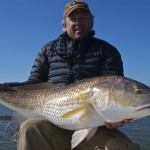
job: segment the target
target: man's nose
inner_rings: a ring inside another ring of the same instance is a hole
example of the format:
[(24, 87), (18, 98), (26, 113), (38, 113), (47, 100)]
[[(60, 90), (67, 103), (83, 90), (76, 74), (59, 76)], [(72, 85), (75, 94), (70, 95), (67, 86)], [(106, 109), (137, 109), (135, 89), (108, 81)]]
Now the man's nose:
[(76, 19), (75, 22), (75, 24), (79, 24), (83, 21), (80, 19)]

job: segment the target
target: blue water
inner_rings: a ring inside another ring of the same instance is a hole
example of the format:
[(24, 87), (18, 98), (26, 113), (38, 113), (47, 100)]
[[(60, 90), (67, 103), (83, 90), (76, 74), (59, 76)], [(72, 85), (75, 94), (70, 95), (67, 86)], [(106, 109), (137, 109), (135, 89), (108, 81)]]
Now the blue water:
[[(150, 150), (150, 117), (146, 117), (132, 122), (130, 124), (120, 128), (120, 130), (126, 134), (132, 141), (139, 144), (141, 148), (141, 150)], [(7, 135), (6, 134), (4, 130), (5, 126), (10, 122), (8, 121), (0, 121), (0, 150), (16, 150), (16, 142), (9, 139), (11, 138)], [(0, 106), (0, 115), (11, 115), (11, 110), (10, 110), (5, 107), (1, 105)]]

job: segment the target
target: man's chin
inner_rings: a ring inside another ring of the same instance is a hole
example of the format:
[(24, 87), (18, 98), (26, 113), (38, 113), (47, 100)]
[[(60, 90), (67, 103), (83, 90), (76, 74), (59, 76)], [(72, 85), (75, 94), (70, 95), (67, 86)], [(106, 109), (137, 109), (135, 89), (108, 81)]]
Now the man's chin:
[(83, 39), (82, 38), (85, 36), (83, 34), (78, 34), (73, 37), (77, 40)]
[(79, 33), (75, 34), (74, 38), (77, 40), (79, 40), (86, 36), (89, 32), (81, 32), (83, 33)]

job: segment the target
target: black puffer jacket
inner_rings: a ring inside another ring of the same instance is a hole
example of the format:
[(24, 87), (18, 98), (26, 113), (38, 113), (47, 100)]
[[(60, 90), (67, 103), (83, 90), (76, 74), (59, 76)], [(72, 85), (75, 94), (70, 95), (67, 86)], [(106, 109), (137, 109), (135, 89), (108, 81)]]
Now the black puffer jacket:
[(120, 54), (119, 53), (116, 49), (115, 47), (104, 41), (93, 37), (94, 33), (95, 32), (91, 32), (90, 34), (85, 37), (80, 41), (75, 41), (70, 38), (66, 33), (62, 34), (58, 39), (51, 42), (47, 44), (43, 47), (41, 51), (38, 55), (33, 66), (29, 79), (29, 81), (35, 82), (47, 81), (60, 86), (64, 86), (82, 79), (96, 76), (107, 75), (123, 75), (123, 66)]
[[(120, 54), (119, 53), (115, 47), (104, 41), (93, 37), (94, 36), (94, 32), (93, 30), (90, 34), (85, 37), (80, 41), (76, 41), (72, 39), (65, 33), (59, 36), (59, 38), (45, 45), (39, 53), (36, 59), (34, 64), (30, 75), (28, 81), (27, 81), (21, 84), (26, 84), (40, 82), (50, 82), (59, 86), (64, 86), (72, 83), (82, 79), (96, 76), (109, 75), (122, 75), (123, 77), (123, 65)], [(13, 83), (9, 86), (14, 86), (18, 84)]]

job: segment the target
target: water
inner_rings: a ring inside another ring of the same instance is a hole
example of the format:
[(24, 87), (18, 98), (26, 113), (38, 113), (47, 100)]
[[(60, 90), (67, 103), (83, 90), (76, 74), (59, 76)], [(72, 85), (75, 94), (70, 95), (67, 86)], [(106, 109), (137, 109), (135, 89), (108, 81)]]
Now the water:
[[(12, 141), (12, 139), (11, 141), (12, 137), (6, 134), (5, 129), (5, 128), (9, 122), (10, 121), (0, 121), (0, 150), (16, 150), (16, 141)], [(3, 116), (7, 116), (11, 115), (11, 112), (13, 112), (9, 109), (5, 107), (0, 104), (0, 115)]]
[[(150, 150), (150, 117), (146, 117), (139, 120), (134, 121), (128, 125), (125, 126), (120, 128), (120, 130), (126, 134), (132, 141), (139, 144), (141, 148), (141, 150)], [(5, 126), (10, 122), (8, 121), (0, 121), (0, 150), (16, 150), (16, 143), (15, 141), (11, 141), (9, 136), (5, 134), (4, 130)], [(0, 106), (0, 115), (11, 115), (11, 110), (10, 110), (5, 107), (1, 105)]]
[(150, 150), (150, 119), (149, 121), (150, 117), (146, 117), (132, 122), (128, 125), (127, 125), (119, 129), (126, 134), (132, 141), (139, 144), (141, 148), (141, 150)]

